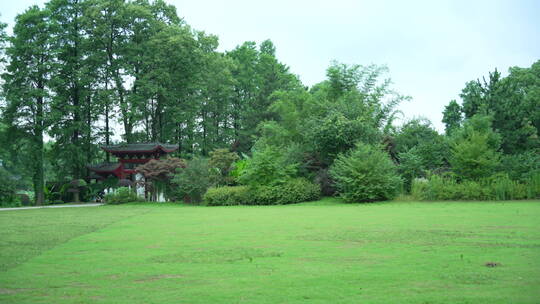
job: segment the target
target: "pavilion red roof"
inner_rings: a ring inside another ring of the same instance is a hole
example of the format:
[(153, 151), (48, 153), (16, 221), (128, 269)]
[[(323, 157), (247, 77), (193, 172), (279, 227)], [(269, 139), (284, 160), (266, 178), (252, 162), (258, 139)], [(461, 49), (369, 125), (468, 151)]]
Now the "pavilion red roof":
[(110, 163), (106, 162), (102, 163), (89, 165), (86, 167), (92, 171), (99, 173), (111, 173), (118, 169), (120, 167), (121, 163)]
[(134, 144), (129, 144), (107, 145), (100, 147), (105, 151), (113, 154), (120, 153), (126, 154), (133, 153), (153, 153), (159, 151), (166, 153), (170, 153), (175, 151), (178, 149), (178, 145), (171, 144), (151, 143), (138, 143)]

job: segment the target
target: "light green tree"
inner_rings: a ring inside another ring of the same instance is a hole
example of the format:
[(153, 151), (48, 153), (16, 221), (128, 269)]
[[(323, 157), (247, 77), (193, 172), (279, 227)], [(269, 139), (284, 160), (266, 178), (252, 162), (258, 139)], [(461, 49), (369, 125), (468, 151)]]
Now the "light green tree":
[(491, 128), (491, 117), (479, 115), (475, 115), (469, 120), (465, 124), (460, 130), (456, 130), (451, 143), (451, 151), (450, 163), (452, 170), (458, 178), (468, 180), (477, 180), (488, 177), (494, 174), (500, 163), (500, 152), (498, 152), (500, 145), (500, 135), (494, 132)]

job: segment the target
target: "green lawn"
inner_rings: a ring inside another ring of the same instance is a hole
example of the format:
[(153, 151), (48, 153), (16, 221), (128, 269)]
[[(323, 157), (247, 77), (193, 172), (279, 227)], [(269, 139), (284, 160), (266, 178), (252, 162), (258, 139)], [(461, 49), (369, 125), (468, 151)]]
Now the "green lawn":
[[(0, 212), (0, 303), (341, 303), (540, 303), (540, 202), (409, 203), (401, 202), (349, 205), (334, 199), (327, 199), (319, 202), (285, 206), (197, 207), (169, 205), (137, 205), (9, 211)], [(497, 267), (486, 267), (487, 262), (497, 263)]]

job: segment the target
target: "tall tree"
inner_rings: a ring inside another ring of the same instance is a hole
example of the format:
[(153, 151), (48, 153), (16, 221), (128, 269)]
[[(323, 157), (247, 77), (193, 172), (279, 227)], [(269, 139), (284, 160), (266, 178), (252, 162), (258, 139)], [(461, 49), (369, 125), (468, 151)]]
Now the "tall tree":
[[(126, 4), (124, 0), (86, 0), (85, 14), (83, 19), (85, 32), (89, 39), (88, 43), (92, 46), (92, 52), (88, 55), (98, 73), (97, 84), (95, 88), (96, 103), (103, 121), (101, 135), (103, 144), (108, 145), (112, 143), (111, 138), (114, 135), (113, 128), (116, 109), (119, 103), (119, 92), (123, 92), (123, 87), (117, 88), (118, 83), (116, 80), (119, 76), (122, 69), (122, 60), (124, 57), (120, 55), (125, 47), (127, 38), (125, 36), (125, 9)], [(109, 159), (109, 154), (105, 154), (108, 161)]]
[[(215, 52), (215, 47), (217, 47), (217, 37), (207, 37), (214, 40), (214, 46), (210, 47), (203, 47), (203, 64), (202, 68), (198, 74), (200, 91), (199, 116), (200, 116), (199, 133), (201, 153), (206, 156), (213, 150), (217, 148), (230, 146), (234, 139), (233, 129), (231, 128), (230, 119), (233, 115), (232, 108), (232, 102), (234, 95), (234, 81), (231, 71), (234, 67), (233, 62), (227, 57), (220, 53)], [(202, 43), (204, 39), (198, 39)]]
[(529, 68), (511, 68), (509, 76), (502, 78), (500, 73), (496, 70), (490, 73), (488, 79), (477, 80), (468, 82), (460, 95), (463, 101), (462, 111), (465, 115), (465, 119), (469, 119), (473, 116), (479, 114), (493, 116), (493, 129), (502, 135), (501, 147), (505, 153), (520, 153), (530, 149), (540, 147), (539, 133), (539, 124), (540, 111), (538, 93), (540, 86), (540, 63), (538, 62)]
[(244, 114), (247, 110), (249, 105), (254, 103), (256, 89), (258, 81), (255, 69), (258, 58), (258, 54), (255, 42), (246, 42), (232, 50), (226, 54), (235, 62), (235, 67), (232, 72), (235, 82), (235, 89), (234, 87), (235, 96), (232, 103), (233, 108), (232, 115), (232, 126), (234, 131), (235, 141), (234, 148), (243, 151), (249, 150), (251, 140), (249, 134), (255, 130), (248, 130), (245, 126), (245, 118)]
[(430, 121), (426, 119), (419, 118), (415, 119), (411, 119), (401, 126), (394, 138), (395, 148), (397, 154), (404, 153), (414, 149), (417, 156), (419, 156), (421, 160), (423, 170), (430, 170), (432, 171), (445, 166), (448, 160), (449, 148), (444, 136), (439, 134), (433, 127)]
[(80, 0), (53, 0), (46, 4), (51, 14), (50, 20), (52, 31), (50, 33), (57, 56), (58, 69), (52, 79), (54, 94), (53, 112), (54, 118), (51, 131), (55, 141), (53, 148), (58, 163), (57, 167), (65, 169), (58, 172), (62, 175), (78, 179), (86, 176), (85, 164), (91, 157), (93, 149), (89, 148), (93, 140), (92, 131), (94, 116), (94, 111), (92, 102), (94, 97), (90, 89), (96, 77), (94, 68), (88, 59), (91, 47), (85, 34), (83, 15), (84, 11), (84, 2)]
[(257, 50), (256, 42), (246, 42), (226, 54), (233, 59), (236, 67), (232, 72), (235, 82), (235, 96), (233, 100), (233, 112), (232, 123), (235, 134), (235, 149), (245, 152), (249, 151), (255, 140), (256, 136), (260, 134), (257, 127), (261, 122), (276, 119), (277, 115), (268, 109), (273, 101), (272, 94), (280, 90), (287, 91), (302, 87), (297, 77), (290, 72), (288, 67), (277, 60), (275, 56), (275, 47), (270, 40), (263, 41)]
[(445, 125), (445, 130), (447, 135), (451, 134), (453, 130), (459, 128), (462, 122), (462, 110), (460, 105), (455, 100), (451, 100), (449, 104), (445, 108), (443, 112), (443, 117), (442, 121)]
[(4, 69), (4, 66), (6, 62), (5, 53), (6, 44), (8, 41), (8, 35), (7, 35), (5, 30), (7, 26), (7, 24), (0, 22), (0, 73), (3, 73)]
[(44, 200), (44, 135), (50, 122), (51, 88), (51, 78), (56, 65), (53, 61), (55, 55), (50, 36), (51, 31), (49, 19), (51, 13), (46, 9), (41, 9), (36, 6), (32, 6), (22, 14), (17, 16), (10, 45), (7, 50), (9, 61), (7, 72), (4, 76), (5, 83), (4, 88), (6, 95), (7, 105), (4, 115), (9, 125), (21, 130), (30, 144), (25, 152), (31, 155), (33, 170), (33, 182), (36, 204), (41, 205)]
[(463, 179), (477, 180), (483, 178), (493, 175), (500, 162), (500, 154), (499, 149), (501, 141), (501, 136), (492, 130), (492, 117), (479, 114), (468, 119), (463, 127), (455, 131), (451, 141), (451, 155), (449, 160), (453, 171), (457, 174), (458, 178)]

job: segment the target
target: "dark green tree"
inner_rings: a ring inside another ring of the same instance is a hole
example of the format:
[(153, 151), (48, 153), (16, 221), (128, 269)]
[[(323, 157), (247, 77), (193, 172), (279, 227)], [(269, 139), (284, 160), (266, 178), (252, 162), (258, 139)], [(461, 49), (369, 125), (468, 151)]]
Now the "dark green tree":
[(442, 121), (445, 125), (445, 130), (447, 135), (451, 135), (452, 131), (460, 127), (463, 119), (462, 110), (460, 105), (455, 100), (451, 100), (449, 104), (445, 108), (443, 112), (443, 117)]
[[(126, 33), (126, 4), (124, 0), (87, 0), (86, 2), (83, 19), (85, 34), (88, 38), (88, 43), (92, 46), (92, 50), (89, 55), (88, 59), (97, 75), (95, 84), (93, 87), (98, 119), (102, 120), (101, 130), (97, 133), (99, 142), (109, 145), (112, 143), (111, 138), (114, 134), (113, 129), (114, 120), (116, 117), (119, 99), (124, 96), (118, 93), (123, 93), (123, 87), (115, 87), (122, 81), (115, 81), (120, 79), (120, 72), (123, 67), (123, 56), (121, 56), (127, 42)], [(109, 161), (109, 154), (106, 154), (107, 161)]]
[(96, 151), (93, 147), (94, 135), (92, 131), (94, 122), (97, 118), (93, 95), (91, 89), (97, 80), (91, 54), (93, 48), (86, 35), (84, 18), (85, 6), (84, 0), (53, 0), (46, 4), (51, 14), (50, 22), (52, 31), (50, 33), (56, 56), (55, 60), (58, 66), (51, 80), (54, 95), (52, 107), (53, 121), (50, 134), (54, 137), (53, 149), (58, 170), (58, 176), (71, 176), (71, 179), (79, 179), (87, 176), (85, 166), (95, 155)]
[(497, 70), (489, 74), (488, 80), (484, 79), (468, 82), (460, 95), (463, 101), (462, 110), (466, 120), (477, 114), (489, 115), (493, 117), (493, 129), (502, 136), (501, 146), (504, 152), (510, 154), (523, 152), (533, 148), (540, 148), (539, 133), (539, 124), (540, 110), (538, 99), (540, 72), (540, 63), (536, 62), (529, 68), (521, 68), (515, 67), (510, 69), (510, 75), (504, 78)]
[(449, 153), (449, 147), (447, 142), (444, 137), (437, 132), (433, 127), (430, 121), (426, 119), (419, 118), (417, 119), (413, 119), (405, 123), (394, 136), (395, 153), (398, 154), (408, 152), (415, 147), (415, 154), (421, 157), (422, 169), (433, 171), (445, 166), (447, 164)]
[(264, 121), (277, 119), (276, 114), (269, 109), (272, 102), (272, 94), (277, 91), (287, 91), (301, 87), (300, 83), (296, 76), (289, 72), (289, 68), (277, 60), (275, 56), (275, 48), (271, 41), (265, 40), (259, 47), (253, 42), (246, 42), (226, 54), (235, 62), (235, 68), (231, 71), (235, 81), (234, 90), (235, 94), (232, 103), (232, 126), (234, 130), (235, 142), (234, 149), (241, 152), (247, 152), (253, 144), (257, 135), (259, 135), (258, 128), (259, 124)]
[(50, 35), (51, 31), (50, 12), (46, 9), (41, 9), (37, 6), (33, 6), (17, 17), (10, 44), (6, 51), (9, 61), (7, 72), (3, 76), (5, 82), (4, 88), (7, 104), (4, 114), (4, 118), (10, 126), (20, 131), (28, 142), (28, 146), (22, 153), (28, 154), (31, 159), (33, 182), (33, 186), (35, 193), (35, 203), (41, 205), (44, 201), (44, 136), (50, 123), (51, 103), (51, 79), (54, 72), (57, 67), (54, 61), (55, 53)]

